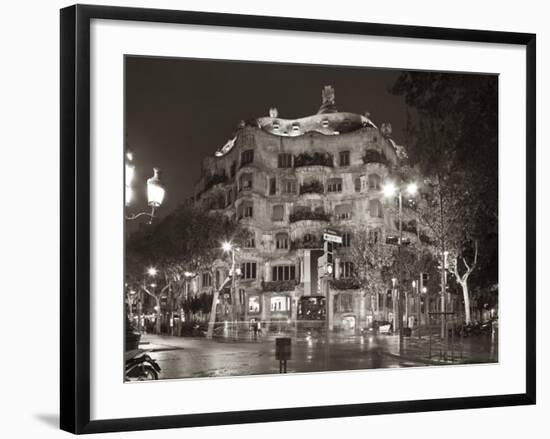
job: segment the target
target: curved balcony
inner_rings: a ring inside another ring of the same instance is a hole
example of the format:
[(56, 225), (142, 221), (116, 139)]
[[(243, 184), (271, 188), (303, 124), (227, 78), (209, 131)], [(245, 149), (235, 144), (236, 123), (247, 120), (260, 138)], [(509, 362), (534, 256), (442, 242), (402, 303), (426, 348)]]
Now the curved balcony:
[(296, 280), (286, 280), (282, 281), (262, 281), (262, 292), (289, 292), (293, 291), (298, 283)]
[(390, 166), (391, 162), (387, 159), (384, 153), (375, 149), (367, 149), (363, 156), (363, 163), (368, 164), (372, 163), (379, 164), (386, 166)]
[(293, 223), (301, 221), (317, 221), (330, 222), (332, 216), (323, 210), (317, 209), (312, 211), (300, 210), (294, 212), (289, 215), (289, 222)]
[(342, 278), (340, 279), (334, 279), (330, 280), (329, 285), (331, 289), (336, 290), (354, 290), (360, 288), (360, 284), (358, 280), (354, 278)]
[(295, 168), (315, 166), (334, 167), (334, 161), (333, 156), (329, 153), (325, 153), (315, 152), (313, 153), (302, 153), (294, 156), (294, 166)]
[(322, 183), (318, 180), (312, 180), (314, 181), (307, 182), (301, 185), (300, 188), (299, 193), (300, 195), (313, 194), (317, 194), (319, 195), (324, 194), (324, 187)]

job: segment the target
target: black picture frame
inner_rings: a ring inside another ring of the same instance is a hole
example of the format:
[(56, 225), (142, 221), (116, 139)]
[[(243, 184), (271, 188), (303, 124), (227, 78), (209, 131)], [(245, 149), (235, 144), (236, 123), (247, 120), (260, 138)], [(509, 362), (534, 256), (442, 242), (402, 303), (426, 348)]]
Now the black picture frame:
[[(536, 317), (535, 310), (536, 278), (536, 182), (535, 161), (536, 117), (536, 38), (534, 34), (351, 22), (150, 9), (80, 5), (61, 9), (60, 31), (61, 147), (61, 311), (61, 350), (60, 427), (75, 434), (263, 422), (414, 412), (536, 404)], [(487, 396), (308, 407), (214, 413), (188, 414), (120, 419), (90, 420), (90, 409), (90, 150), (90, 23), (92, 19), (121, 20), (315, 32), (455, 41), (511, 44), (526, 46), (526, 176), (526, 243), (526, 365), (526, 393)]]

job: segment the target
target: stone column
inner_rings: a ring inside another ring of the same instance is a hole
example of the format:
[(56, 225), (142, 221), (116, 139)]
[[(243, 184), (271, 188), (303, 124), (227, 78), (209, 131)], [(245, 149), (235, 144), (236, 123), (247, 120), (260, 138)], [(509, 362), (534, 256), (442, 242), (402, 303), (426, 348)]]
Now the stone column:
[(303, 268), (304, 268), (303, 272), (304, 294), (305, 296), (309, 296), (312, 294), (311, 275), (311, 250), (305, 250), (304, 253)]

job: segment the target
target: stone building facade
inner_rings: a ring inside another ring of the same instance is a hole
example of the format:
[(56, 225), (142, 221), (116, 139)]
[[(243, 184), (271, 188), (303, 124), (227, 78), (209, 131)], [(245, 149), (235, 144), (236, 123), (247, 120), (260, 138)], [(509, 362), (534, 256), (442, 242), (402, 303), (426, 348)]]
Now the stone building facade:
[[(390, 124), (378, 127), (365, 115), (337, 111), (332, 87), (328, 86), (322, 90), (322, 106), (315, 115), (292, 120), (280, 118), (275, 108), (270, 109), (269, 116), (240, 123), (231, 139), (211, 157), (204, 158), (202, 175), (195, 188), (194, 201), (236, 217), (251, 233), (251, 238), (237, 252), (236, 257), (242, 273), (236, 284), (239, 321), (261, 321), (264, 328), (278, 330), (326, 321), (326, 298), (320, 287), (317, 260), (323, 253), (322, 233), (327, 228), (337, 230), (344, 240), (335, 253), (335, 280), (329, 283), (333, 306), (328, 310), (331, 329), (354, 330), (367, 326), (375, 319), (388, 318), (388, 307), (382, 305), (388, 293), (382, 290), (374, 305), (366, 302), (371, 298), (364, 296), (351, 278), (353, 267), (348, 254), (356, 233), (371, 233), (374, 239), (384, 239), (388, 233), (395, 233), (396, 228), (393, 216), (381, 192), (381, 186), (398, 163), (397, 148), (391, 137)], [(218, 279), (209, 279), (209, 275), (198, 276), (194, 286), (199, 290), (217, 285), (227, 272), (227, 265), (220, 264)], [(228, 295), (221, 294), (217, 318), (222, 321), (230, 317)]]

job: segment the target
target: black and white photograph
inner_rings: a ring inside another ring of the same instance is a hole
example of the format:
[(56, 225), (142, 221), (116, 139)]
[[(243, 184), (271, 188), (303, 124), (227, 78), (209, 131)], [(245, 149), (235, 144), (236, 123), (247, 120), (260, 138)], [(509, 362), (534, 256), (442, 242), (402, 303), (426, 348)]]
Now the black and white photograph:
[(498, 74), (370, 68), (363, 67), (138, 56), (124, 56), (124, 255), (125, 273), (120, 298), (124, 303), (124, 382), (421, 367), (452, 367), (499, 362), (499, 78)]

